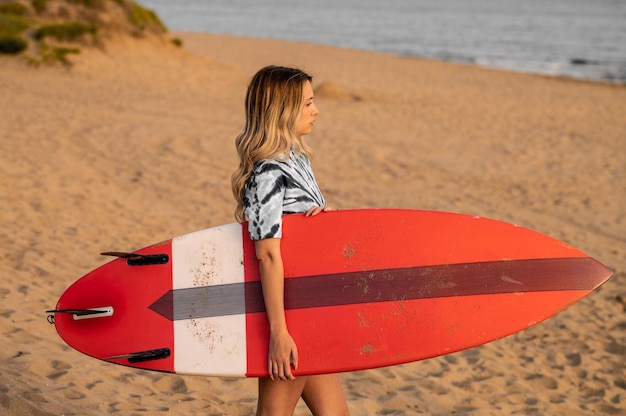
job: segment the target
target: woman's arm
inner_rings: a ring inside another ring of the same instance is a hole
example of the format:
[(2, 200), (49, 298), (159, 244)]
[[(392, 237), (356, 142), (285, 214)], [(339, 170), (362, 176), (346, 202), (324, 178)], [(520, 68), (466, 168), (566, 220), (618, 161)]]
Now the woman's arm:
[(256, 254), (259, 264), (264, 300), (270, 327), (270, 339), (268, 361), (268, 371), (271, 379), (290, 380), (295, 378), (291, 371), (291, 364), (297, 370), (298, 356), (296, 344), (290, 335), (287, 328), (284, 310), (284, 272), (280, 246), (281, 240), (276, 237), (255, 241)]

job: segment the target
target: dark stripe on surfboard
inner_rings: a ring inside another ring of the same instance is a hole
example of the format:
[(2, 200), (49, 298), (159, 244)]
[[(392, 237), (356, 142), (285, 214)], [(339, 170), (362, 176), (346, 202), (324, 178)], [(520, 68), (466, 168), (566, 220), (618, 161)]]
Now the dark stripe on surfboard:
[[(341, 273), (285, 279), (285, 309), (296, 309), (355, 304), (459, 296), (548, 291), (593, 290), (609, 278), (612, 271), (590, 257), (577, 258), (517, 260), (428, 266)], [(265, 312), (260, 281), (170, 290), (150, 306), (152, 310), (171, 320), (178, 320), (261, 312)], [(245, 304), (241, 302), (245, 295)]]

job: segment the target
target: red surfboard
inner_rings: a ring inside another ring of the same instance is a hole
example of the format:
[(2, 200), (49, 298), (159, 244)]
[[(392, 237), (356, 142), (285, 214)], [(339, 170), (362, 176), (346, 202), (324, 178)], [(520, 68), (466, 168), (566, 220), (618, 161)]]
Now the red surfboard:
[[(310, 219), (298, 214), (284, 217), (282, 248), (285, 273), (285, 303), (288, 326), (299, 348), (299, 375), (360, 370), (417, 361), (477, 346), (528, 328), (560, 312), (592, 292), (611, 277), (612, 271), (586, 254), (555, 239), (523, 227), (484, 218), (434, 211), (365, 209), (326, 212)], [(234, 223), (188, 234), (130, 253), (108, 253), (120, 257), (85, 275), (64, 292), (50, 318), (62, 338), (75, 349), (96, 358), (118, 364), (152, 370), (190, 374), (257, 377), (267, 375), (268, 328), (253, 242), (247, 236), (247, 224)]]

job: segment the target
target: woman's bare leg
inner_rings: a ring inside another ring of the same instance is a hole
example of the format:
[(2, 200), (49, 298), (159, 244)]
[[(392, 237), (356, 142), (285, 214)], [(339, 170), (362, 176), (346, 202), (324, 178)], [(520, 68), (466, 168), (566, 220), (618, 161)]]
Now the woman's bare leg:
[(273, 381), (268, 378), (259, 378), (259, 395), (257, 411), (257, 416), (292, 416), (298, 401), (302, 397), (314, 416), (348, 416), (349, 412), (338, 375), (333, 374), (303, 377), (299, 376), (290, 381)]
[(302, 397), (314, 416), (348, 416), (349, 412), (340, 381), (337, 374), (326, 374), (324, 375), (309, 376), (302, 392)]
[(300, 397), (302, 396), (304, 387), (309, 377), (298, 376), (293, 380), (283, 381), (266, 378), (260, 378), (258, 383), (259, 389), (259, 395), (257, 409), (257, 416), (292, 416), (295, 408)]

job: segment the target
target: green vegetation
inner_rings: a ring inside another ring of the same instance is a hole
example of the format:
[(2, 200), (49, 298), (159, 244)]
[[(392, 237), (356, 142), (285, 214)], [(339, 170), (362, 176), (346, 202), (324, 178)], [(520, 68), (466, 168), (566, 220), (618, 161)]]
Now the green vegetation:
[(31, 25), (23, 16), (27, 10), (21, 4), (13, 3), (0, 5), (0, 54), (16, 54), (20, 53), (28, 48), (28, 43), (26, 39), (19, 35)]
[(31, 24), (24, 18), (20, 16), (8, 14), (0, 14), (0, 35), (9, 36), (14, 36), (19, 34), (26, 30)]
[(143, 32), (146, 29), (158, 32), (167, 32), (167, 29), (158, 16), (154, 11), (143, 7), (133, 1), (129, 1), (126, 9), (127, 11), (129, 21)]
[(24, 58), (27, 63), (33, 66), (38, 67), (44, 64), (51, 64), (60, 63), (66, 66), (71, 66), (72, 64), (68, 58), (68, 55), (73, 54), (79, 54), (81, 49), (75, 48), (57, 47), (53, 47), (43, 44), (39, 48), (36, 56), (25, 56)]
[(77, 48), (57, 47), (49, 47), (45, 45), (40, 49), (39, 54), (43, 63), (54, 63), (59, 62), (65, 65), (69, 65), (71, 64), (67, 57), (68, 55), (73, 54), (79, 54), (81, 50)]
[(59, 41), (74, 41), (87, 34), (97, 35), (98, 31), (98, 27), (95, 25), (87, 24), (79, 22), (69, 22), (67, 23), (44, 25), (38, 28), (34, 33), (34, 38), (40, 41), (47, 37), (52, 37)]
[(28, 46), (28, 42), (23, 38), (19, 36), (4, 36), (0, 35), (0, 54), (16, 54), (20, 53), (25, 50)]
[[(19, 54), (24, 52), (24, 59), (35, 65), (45, 63), (58, 62), (69, 65), (68, 55), (81, 53), (79, 49), (68, 46), (64, 43), (86, 40), (85, 37), (90, 36), (96, 45), (99, 41), (100, 32), (108, 33), (107, 30), (118, 31), (135, 36), (141, 36), (146, 33), (161, 34), (166, 33), (167, 29), (156, 13), (131, 0), (65, 0), (66, 4), (60, 8), (49, 7), (49, 0), (30, 0), (27, 5), (20, 2), (3, 2), (0, 6), (0, 54)], [(126, 21), (119, 21), (110, 22), (111, 18), (119, 15), (119, 6), (126, 17)], [(175, 46), (182, 47), (182, 41), (177, 38), (170, 40)], [(77, 9), (68, 11), (65, 7)], [(71, 19), (76, 19), (79, 21), (66, 21)]]
[(182, 47), (183, 45), (183, 41), (179, 38), (172, 38), (171, 41), (171, 43), (178, 47)]
[(19, 3), (9, 3), (7, 4), (0, 4), (0, 14), (5, 14), (10, 15), (21, 16), (25, 15), (26, 11), (27, 11), (26, 7)]
[(47, 1), (48, 0), (32, 0), (31, 4), (36, 13), (40, 14), (46, 11)]

